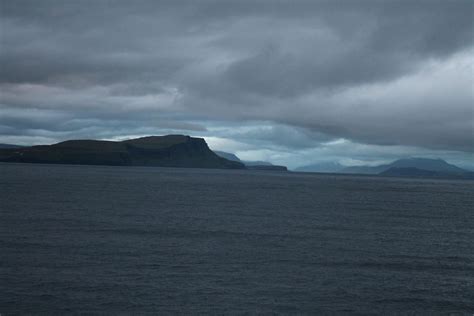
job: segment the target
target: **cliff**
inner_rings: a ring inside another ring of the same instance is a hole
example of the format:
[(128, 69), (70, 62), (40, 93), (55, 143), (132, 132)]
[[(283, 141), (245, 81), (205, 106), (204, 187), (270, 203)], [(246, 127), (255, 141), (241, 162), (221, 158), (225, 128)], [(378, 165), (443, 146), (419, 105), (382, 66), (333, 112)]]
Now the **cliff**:
[(204, 139), (181, 135), (168, 135), (166, 136), (152, 136), (116, 142), (112, 141), (88, 140), (72, 140), (50, 145), (4, 149), (0, 149), (0, 161), (7, 162), (42, 163), (69, 164), (100, 165), (133, 166), (187, 167), (192, 168), (244, 169), (245, 167), (242, 163), (231, 161), (220, 157), (210, 150)]

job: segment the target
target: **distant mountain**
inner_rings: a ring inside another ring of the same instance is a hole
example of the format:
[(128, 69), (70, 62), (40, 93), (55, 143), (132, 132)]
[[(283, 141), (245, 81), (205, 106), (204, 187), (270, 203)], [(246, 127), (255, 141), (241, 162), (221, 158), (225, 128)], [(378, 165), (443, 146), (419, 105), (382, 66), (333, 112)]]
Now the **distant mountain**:
[(413, 177), (436, 178), (474, 179), (474, 172), (470, 172), (454, 165), (450, 164), (443, 160), (439, 159), (417, 158), (398, 159), (389, 164), (374, 166), (357, 166), (345, 167), (335, 162), (322, 162), (296, 168), (295, 171), (300, 172), (323, 172), (334, 173), (357, 174), (367, 174), (398, 177)]
[(6, 148), (0, 149), (0, 161), (7, 162), (44, 163), (69, 164), (102, 165), (139, 166), (184, 167), (207, 168), (240, 169), (246, 168), (242, 163), (220, 157), (210, 150), (204, 139), (181, 135), (168, 135), (166, 136), (152, 136), (117, 142), (113, 141), (87, 140), (71, 140), (52, 145), (15, 148)]
[(336, 173), (340, 171), (340, 170), (344, 168), (344, 166), (336, 162), (327, 161), (323, 161), (323, 162), (316, 163), (303, 166), (297, 168), (293, 171), (300, 172), (311, 172), (330, 173)]
[(454, 165), (450, 164), (445, 161), (441, 159), (414, 158), (409, 158), (407, 159), (401, 159), (394, 162), (390, 164), (391, 167), (400, 168), (409, 168), (411, 167), (426, 170), (432, 171), (447, 172), (451, 172), (455, 173), (458, 172), (462, 173), (466, 171)]
[(218, 151), (214, 150), (214, 153), (221, 157), (226, 159), (229, 160), (243, 163), (236, 155), (231, 153), (220, 151)]
[(393, 162), (389, 164), (376, 166), (373, 167), (369, 166), (356, 166), (343, 168), (340, 172), (343, 173), (349, 173), (372, 174), (378, 174), (383, 172), (392, 168), (415, 168), (421, 170), (440, 172), (457, 173), (463, 173), (467, 171), (454, 165), (450, 164), (445, 161), (441, 159), (417, 158), (408, 158), (406, 159), (400, 159)]
[(0, 143), (0, 149), (5, 149), (3, 148), (7, 149), (18, 148), (24, 147), (24, 146), (9, 144), (4, 144)]
[[(256, 167), (265, 166), (274, 166), (272, 163), (264, 161), (244, 161), (237, 157), (235, 154), (222, 151), (214, 151), (217, 155), (223, 158), (233, 161), (240, 162), (244, 164), (248, 167), (249, 167), (258, 166)], [(276, 166), (282, 168), (283, 167), (286, 169), (287, 168), (283, 166)], [(269, 170), (273, 168), (267, 168)]]

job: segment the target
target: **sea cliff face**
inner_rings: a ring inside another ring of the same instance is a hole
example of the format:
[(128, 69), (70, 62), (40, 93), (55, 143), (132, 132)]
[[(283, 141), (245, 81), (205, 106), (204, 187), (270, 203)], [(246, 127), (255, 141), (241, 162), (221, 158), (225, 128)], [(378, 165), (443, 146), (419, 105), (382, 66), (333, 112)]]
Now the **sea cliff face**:
[(220, 157), (210, 150), (204, 139), (181, 135), (169, 135), (165, 136), (153, 136), (121, 141), (77, 140), (67, 141), (51, 145), (6, 149), (0, 149), (0, 161), (5, 162), (44, 163), (69, 164), (100, 165), (133, 166), (150, 166), (173, 167), (206, 168), (239, 169), (246, 168), (243, 164)]

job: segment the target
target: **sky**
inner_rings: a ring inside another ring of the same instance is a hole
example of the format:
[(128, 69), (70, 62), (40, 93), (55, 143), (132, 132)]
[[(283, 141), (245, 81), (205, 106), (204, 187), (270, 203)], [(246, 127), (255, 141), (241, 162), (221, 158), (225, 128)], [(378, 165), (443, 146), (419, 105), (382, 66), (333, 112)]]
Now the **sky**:
[(474, 0), (389, 1), (348, 0), (314, 1), (246, 1), (201, 1), (43, 0), (0, 0), (0, 142), (26, 145), (49, 144), (68, 139), (99, 139), (118, 140), (149, 135), (183, 134), (205, 138), (212, 149), (231, 152), (246, 160), (264, 160), (293, 167), (324, 161), (335, 161), (346, 165), (379, 164), (406, 157), (442, 158), (464, 167), (474, 168)]

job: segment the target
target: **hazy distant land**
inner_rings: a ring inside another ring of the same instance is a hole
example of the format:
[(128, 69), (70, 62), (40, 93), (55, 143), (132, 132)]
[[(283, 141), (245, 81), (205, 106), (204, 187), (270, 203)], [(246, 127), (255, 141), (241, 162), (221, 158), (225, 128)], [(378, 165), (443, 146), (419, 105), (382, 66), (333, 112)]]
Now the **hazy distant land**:
[(325, 162), (308, 165), (298, 168), (294, 171), (303, 172), (333, 173), (350, 174), (361, 174), (385, 176), (406, 177), (442, 178), (474, 179), (474, 172), (460, 168), (441, 159), (419, 158), (405, 158), (396, 160), (388, 164), (373, 166), (344, 166), (335, 162)]

